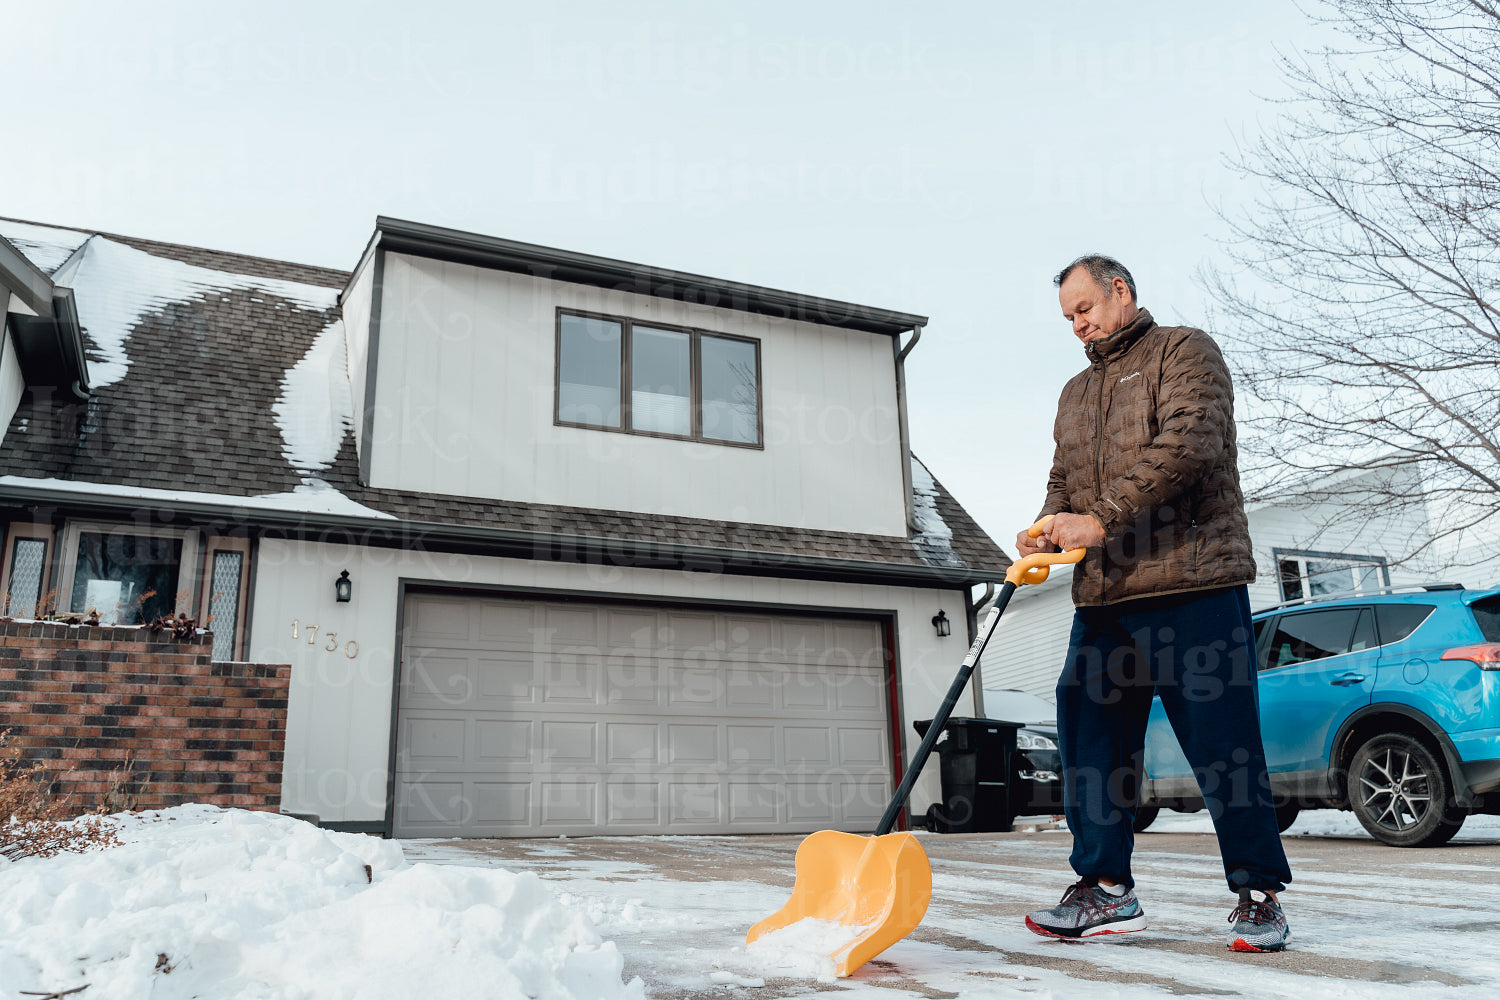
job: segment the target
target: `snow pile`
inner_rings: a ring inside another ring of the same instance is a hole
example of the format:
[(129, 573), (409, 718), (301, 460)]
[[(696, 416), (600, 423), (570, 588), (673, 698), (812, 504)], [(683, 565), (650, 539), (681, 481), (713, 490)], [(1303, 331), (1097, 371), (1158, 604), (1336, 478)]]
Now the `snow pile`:
[(95, 235), (72, 260), (53, 277), (55, 284), (72, 287), (81, 325), (94, 346), (89, 363), (90, 387), (98, 388), (123, 379), (130, 363), (124, 344), (141, 319), (170, 305), (233, 290), (261, 290), (298, 307), (322, 312), (336, 306), (338, 289), (213, 270), (154, 255)]
[(756, 971), (769, 976), (796, 977), (811, 977), (823, 982), (832, 982), (837, 977), (834, 956), (839, 955), (855, 943), (870, 929), (866, 926), (850, 926), (836, 922), (808, 917), (766, 934), (746, 946), (745, 953)]
[(915, 526), (921, 532), (912, 539), (927, 562), (937, 565), (958, 568), (965, 565), (952, 550), (951, 544), (953, 536), (951, 528), (937, 511), (937, 487), (934, 479), (927, 468), (913, 455), (911, 459), (911, 469)]
[(273, 415), (284, 441), (283, 454), (293, 467), (305, 472), (324, 470), (333, 463), (346, 433), (352, 428), (352, 394), (347, 370), (344, 327), (341, 320), (335, 320), (321, 332), (302, 359), (284, 375), (279, 396), (272, 406)]
[(39, 269), (50, 276), (91, 236), (87, 232), (0, 219), (0, 237), (4, 237)]
[(283, 816), (201, 806), (119, 818), (124, 846), (101, 852), (0, 865), (0, 992), (69, 990), (89, 983), (87, 995), (120, 1000), (232, 997), (241, 1000), (317, 1000), (468, 996), (529, 1000), (644, 1000), (640, 979), (621, 985), (622, 958), (612, 943), (602, 941), (585, 916), (558, 903), (535, 874), (407, 864), (397, 844), (360, 835), (332, 833)]

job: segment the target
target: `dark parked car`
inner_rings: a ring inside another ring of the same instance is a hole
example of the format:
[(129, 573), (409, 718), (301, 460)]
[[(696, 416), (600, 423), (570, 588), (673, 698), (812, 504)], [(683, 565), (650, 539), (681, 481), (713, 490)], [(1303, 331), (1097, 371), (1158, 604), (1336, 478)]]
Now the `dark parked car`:
[[(1282, 829), (1288, 828), (1301, 808), (1350, 808), (1371, 836), (1393, 846), (1435, 846), (1449, 841), (1470, 813), (1500, 813), (1500, 590), (1469, 590), (1455, 584), (1437, 584), (1283, 604), (1254, 615), (1260, 712), (1268, 765)], [(1152, 708), (1146, 744), (1145, 804), (1185, 809), (1201, 805), (1197, 785), (1157, 699)]]
[(1063, 810), (1060, 755), (1057, 746), (1056, 709), (1052, 704), (1030, 693), (1013, 689), (985, 689), (983, 695), (985, 717), (1022, 724), (1016, 735), (1016, 753), (1013, 759), (1009, 796), (1012, 816), (1060, 814)]

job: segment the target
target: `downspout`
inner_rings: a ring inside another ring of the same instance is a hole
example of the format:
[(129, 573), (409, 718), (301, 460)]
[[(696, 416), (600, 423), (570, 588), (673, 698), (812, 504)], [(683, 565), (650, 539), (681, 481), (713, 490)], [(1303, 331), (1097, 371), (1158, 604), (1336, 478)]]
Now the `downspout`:
[(923, 327), (915, 326), (912, 331), (913, 335), (904, 347), (900, 347), (900, 336), (893, 337), (892, 344), (895, 355), (896, 387), (904, 504), (908, 536), (920, 533), (915, 521), (911, 464), (911, 456), (904, 371), (904, 361), (920, 339)]

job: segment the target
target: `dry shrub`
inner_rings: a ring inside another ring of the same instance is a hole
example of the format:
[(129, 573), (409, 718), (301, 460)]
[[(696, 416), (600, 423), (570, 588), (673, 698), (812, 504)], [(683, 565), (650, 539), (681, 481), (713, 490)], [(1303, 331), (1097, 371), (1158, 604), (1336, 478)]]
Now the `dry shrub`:
[(48, 857), (64, 851), (79, 852), (118, 845), (119, 841), (114, 830), (98, 812), (70, 821), (65, 820), (66, 803), (51, 797), (45, 768), (42, 764), (23, 765), (21, 748), (8, 746), (10, 731), (0, 732), (0, 858), (12, 861), (28, 857)]

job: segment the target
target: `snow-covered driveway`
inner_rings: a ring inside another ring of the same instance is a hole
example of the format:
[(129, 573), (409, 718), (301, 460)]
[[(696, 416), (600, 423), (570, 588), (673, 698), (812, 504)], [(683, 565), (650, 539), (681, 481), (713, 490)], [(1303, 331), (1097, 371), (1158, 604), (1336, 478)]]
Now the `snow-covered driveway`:
[(922, 835), (935, 871), (933, 905), (919, 930), (846, 981), (821, 980), (807, 960), (747, 953), (742, 940), (748, 925), (779, 908), (793, 882), (793, 856), (800, 837), (604, 838), (514, 841), (403, 841), (407, 860), (496, 867), (536, 873), (567, 902), (582, 908), (623, 954), (625, 977), (641, 976), (651, 998), (741, 997), (749, 1000), (834, 990), (855, 997), (1159, 997), (1165, 995), (1229, 997), (1492, 997), (1500, 994), (1500, 817), (1472, 817), (1452, 846), (1402, 851), (1372, 842), (1347, 813), (1306, 812), (1286, 836), (1296, 882), (1284, 898), (1293, 932), (1292, 950), (1280, 955), (1242, 955), (1226, 950), (1223, 936), (1233, 899), (1224, 887), (1214, 840), (1204, 815), (1165, 814), (1137, 843), (1137, 887), (1153, 926), (1143, 933), (1076, 944), (1037, 938), (1020, 923), (1024, 911), (1055, 902), (1069, 881), (1067, 834), (1053, 830), (965, 836)]

